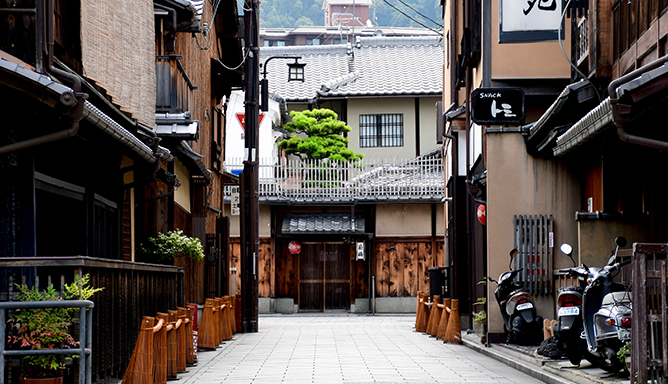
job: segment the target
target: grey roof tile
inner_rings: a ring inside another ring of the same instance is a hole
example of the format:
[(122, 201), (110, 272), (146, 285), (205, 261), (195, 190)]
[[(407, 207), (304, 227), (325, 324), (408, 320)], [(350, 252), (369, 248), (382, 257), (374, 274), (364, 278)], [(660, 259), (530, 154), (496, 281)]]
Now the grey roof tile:
[(355, 215), (354, 225), (351, 219), (353, 216), (348, 213), (287, 213), (284, 217), (281, 230), (283, 235), (290, 234), (361, 234), (365, 232), (365, 220), (363, 215)]
[(370, 37), (357, 39), (357, 43), (354, 47), (342, 45), (268, 47), (260, 48), (260, 63), (274, 56), (301, 56), (300, 62), (305, 63), (305, 82), (287, 82), (287, 67), (283, 68), (276, 61), (272, 61), (267, 70), (270, 91), (280, 94), (289, 102), (312, 100), (318, 96), (323, 97), (426, 95), (437, 95), (442, 93), (442, 80), (444, 48), (442, 37)]

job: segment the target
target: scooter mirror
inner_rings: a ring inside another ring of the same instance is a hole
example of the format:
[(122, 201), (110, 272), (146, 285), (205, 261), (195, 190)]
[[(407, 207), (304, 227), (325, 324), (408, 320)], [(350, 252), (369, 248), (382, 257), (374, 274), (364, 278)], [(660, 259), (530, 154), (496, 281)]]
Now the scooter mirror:
[(510, 252), (510, 257), (511, 259), (515, 257), (519, 252), (516, 248), (513, 248)]
[(573, 249), (571, 245), (567, 243), (563, 243), (560, 248), (561, 252), (570, 257), (572, 255)]
[(623, 237), (620, 236), (620, 237), (615, 238), (615, 243), (618, 247), (622, 248), (626, 246), (627, 244), (627, 240)]

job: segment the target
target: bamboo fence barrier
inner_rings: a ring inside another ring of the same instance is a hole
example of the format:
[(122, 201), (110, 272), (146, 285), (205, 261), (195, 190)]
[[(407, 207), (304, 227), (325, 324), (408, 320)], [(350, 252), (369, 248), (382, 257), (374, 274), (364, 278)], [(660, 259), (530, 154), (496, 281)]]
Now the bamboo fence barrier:
[(193, 328), (193, 312), (191, 307), (181, 308), (180, 306), (177, 310), (183, 311), (186, 318), (186, 324), (185, 328), (186, 338), (186, 365), (194, 365), (194, 351)]
[(214, 304), (214, 300), (209, 298), (205, 300), (205, 305), (203, 310), (202, 317), (199, 327), (198, 334), (198, 348), (214, 350), (218, 345), (216, 342), (215, 325)]
[(444, 342), (449, 343), (458, 343), (458, 344), (462, 342), (461, 335), (461, 328), (459, 314), (458, 303), (458, 299), (452, 299), (450, 307), (445, 309), (449, 314), (449, 319), (446, 331), (444, 337)]
[(176, 319), (173, 313), (170, 310), (168, 314), (169, 326), (167, 336), (167, 372), (168, 380), (177, 378), (177, 342)]
[(154, 359), (153, 382), (155, 384), (166, 384), (167, 380), (167, 339), (168, 315), (163, 313), (158, 313), (156, 316), (158, 323), (154, 329)]
[(444, 339), (444, 337), (446, 332), (449, 319), (449, 312), (445, 309), (451, 306), (451, 298), (443, 298), (443, 304), (439, 304), (438, 307), (442, 309), (442, 313), (438, 328), (437, 335), (437, 340)]
[(155, 323), (155, 318), (145, 316), (142, 320), (138, 337), (129, 363), (123, 378), (123, 383), (128, 384), (153, 384), (153, 374), (154, 364), (153, 360), (154, 350), (153, 352), (154, 334), (153, 330)]
[(177, 310), (169, 310), (170, 315), (176, 319), (175, 327), (176, 331), (176, 361), (177, 373), (186, 371), (186, 346), (185, 323), (185, 316), (181, 316), (181, 311)]
[(222, 315), (221, 305), (222, 306), (220, 298), (214, 298), (214, 329), (215, 340), (216, 346), (220, 345), (223, 339)]
[(427, 333), (431, 336), (437, 337), (438, 328), (440, 321), (442, 309), (439, 307), (440, 301), (440, 295), (434, 295), (433, 302), (431, 309), (428, 331)]
[(231, 326), (230, 311), (230, 307), (228, 302), (226, 298), (221, 299), (222, 305), (222, 318), (223, 336), (223, 340), (230, 340), (233, 338)]

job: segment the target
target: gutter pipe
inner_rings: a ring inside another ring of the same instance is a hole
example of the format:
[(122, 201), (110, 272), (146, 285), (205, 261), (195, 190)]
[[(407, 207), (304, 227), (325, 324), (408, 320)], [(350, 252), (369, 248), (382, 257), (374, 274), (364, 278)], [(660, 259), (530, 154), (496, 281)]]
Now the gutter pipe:
[[(619, 104), (619, 98), (616, 91), (619, 86), (633, 79), (638, 77), (644, 73), (664, 65), (668, 60), (668, 55), (667, 55), (653, 62), (635, 70), (611, 82), (608, 87), (609, 96), (612, 109), (613, 121), (617, 129), (617, 133), (621, 140), (629, 143), (636, 144), (662, 150), (668, 150), (668, 142), (648, 138), (630, 134), (626, 132), (626, 124), (629, 120), (625, 115), (630, 113), (631, 105)], [(622, 111), (619, 109), (625, 109)]]
[[(66, 109), (66, 115), (72, 119), (72, 126), (68, 129), (0, 147), (0, 155), (23, 149), (29, 148), (44, 144), (69, 138), (75, 136), (79, 130), (79, 122), (83, 117), (84, 100), (89, 96), (81, 91), (81, 82), (78, 76), (69, 73), (61, 70), (53, 66), (54, 34), (53, 17), (49, 17), (53, 12), (53, 0), (45, 0), (46, 5), (48, 68), (58, 79), (69, 81), (72, 85), (72, 89), (65, 92), (60, 95), (60, 102)], [(44, 3), (40, 4), (38, 1), (37, 5), (43, 5)], [(38, 47), (38, 52), (42, 49)]]

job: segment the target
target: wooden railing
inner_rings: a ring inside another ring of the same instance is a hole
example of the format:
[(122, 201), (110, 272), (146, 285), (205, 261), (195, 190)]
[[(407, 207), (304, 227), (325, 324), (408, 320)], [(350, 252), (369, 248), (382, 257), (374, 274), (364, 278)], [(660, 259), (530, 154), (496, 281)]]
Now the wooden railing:
[(633, 317), (632, 328), (631, 369), (630, 373), (631, 383), (651, 383), (664, 384), (668, 382), (668, 346), (665, 341), (668, 334), (668, 294), (667, 290), (668, 272), (668, 244), (657, 244), (633, 243), (633, 270), (635, 282), (633, 286)]
[[(344, 164), (337, 162), (310, 160), (287, 160), (261, 159), (258, 172), (260, 200), (269, 201), (298, 202), (328, 202), (421, 200), (426, 201), (440, 201), (444, 195), (444, 178), (442, 158), (438, 156), (426, 156), (408, 160), (394, 159), (363, 159), (354, 163)], [(243, 169), (242, 159), (226, 159), (225, 166), (228, 171), (235, 172)], [(226, 196), (229, 200), (230, 192), (226, 187)]]
[(575, 26), (577, 35), (576, 40), (576, 44), (574, 44), (574, 48), (575, 52), (574, 57), (577, 65), (579, 66), (582, 62), (588, 58), (589, 52), (589, 17), (584, 17), (579, 19), (575, 22)]
[(193, 99), (193, 91), (197, 89), (188, 76), (180, 61), (181, 56), (171, 55), (166, 56), (156, 56), (156, 112), (180, 113), (190, 111)]
[[(183, 305), (183, 268), (78, 256), (76, 257), (42, 257), (0, 258), (0, 301), (16, 301), (18, 293), (15, 284), (24, 283), (42, 290), (52, 283), (59, 292), (65, 284), (73, 281), (75, 275), (90, 274), (90, 284), (94, 287), (104, 287), (103, 291), (95, 294), (91, 299), (96, 304), (93, 312), (92, 373), (93, 381), (97, 383), (115, 383), (122, 377), (132, 354), (142, 316), (159, 312), (165, 312)], [(15, 365), (21, 362), (14, 361), (8, 366), (9, 383), (18, 383), (19, 368)], [(74, 378), (78, 373), (72, 372)]]

